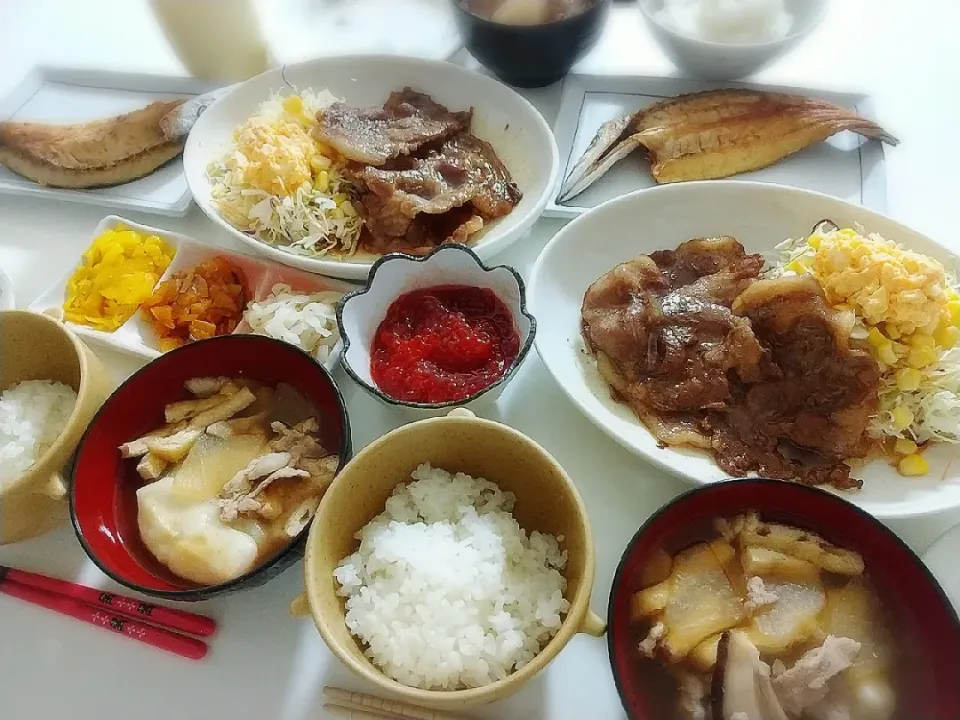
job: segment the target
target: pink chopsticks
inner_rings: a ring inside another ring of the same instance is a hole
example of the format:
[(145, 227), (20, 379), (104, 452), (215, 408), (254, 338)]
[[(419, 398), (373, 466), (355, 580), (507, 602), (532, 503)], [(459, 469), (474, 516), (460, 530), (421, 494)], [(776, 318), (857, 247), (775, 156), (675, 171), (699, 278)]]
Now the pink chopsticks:
[(131, 598), (28, 572), (0, 566), (0, 592), (101, 627), (189, 659), (202, 659), (208, 652), (207, 644), (198, 639), (174, 631), (179, 631), (206, 637), (216, 632), (216, 622), (209, 618), (179, 610), (157, 606)]

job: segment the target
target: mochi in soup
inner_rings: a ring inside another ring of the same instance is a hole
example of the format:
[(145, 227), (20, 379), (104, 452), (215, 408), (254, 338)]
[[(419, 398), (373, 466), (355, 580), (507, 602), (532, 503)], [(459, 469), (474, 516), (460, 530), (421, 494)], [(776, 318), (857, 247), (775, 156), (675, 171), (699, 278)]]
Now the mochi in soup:
[(137, 473), (147, 483), (136, 492), (138, 526), (144, 546), (174, 574), (192, 583), (207, 585), (222, 584), (250, 572), (296, 538), (312, 518), (321, 497), (339, 466), (339, 457), (325, 448), (321, 439), (318, 410), (289, 385), (270, 386), (241, 378), (194, 378), (185, 384), (190, 397), (166, 405), (163, 424), (156, 430), (120, 446), (121, 456), (137, 460)]

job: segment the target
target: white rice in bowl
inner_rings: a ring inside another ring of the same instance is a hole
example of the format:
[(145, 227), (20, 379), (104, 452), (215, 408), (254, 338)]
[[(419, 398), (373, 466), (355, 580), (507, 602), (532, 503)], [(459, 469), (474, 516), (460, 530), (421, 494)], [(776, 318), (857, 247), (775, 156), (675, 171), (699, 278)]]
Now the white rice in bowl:
[(423, 465), (412, 473), (413, 482), (398, 486), (386, 503), (386, 509), (356, 534), (361, 547), (334, 570), (340, 595), (346, 597), (346, 625), (366, 646), (366, 654), (388, 677), (408, 686), (432, 690), (452, 690), (484, 686), (502, 679), (532, 660), (558, 630), (570, 604), (564, 597), (566, 581), (562, 574), (568, 555), (559, 548), (563, 538), (533, 531), (528, 535), (513, 518), (514, 496), (486, 480)]
[(0, 493), (25, 473), (53, 444), (63, 430), (76, 404), (77, 394), (71, 387), (58, 382), (41, 380), (25, 381), (10, 387), (0, 395)]

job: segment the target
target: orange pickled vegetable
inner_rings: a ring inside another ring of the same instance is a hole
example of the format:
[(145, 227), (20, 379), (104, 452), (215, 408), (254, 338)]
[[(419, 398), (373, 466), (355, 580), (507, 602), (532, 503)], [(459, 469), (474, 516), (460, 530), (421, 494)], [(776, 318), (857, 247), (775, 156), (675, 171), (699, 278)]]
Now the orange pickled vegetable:
[(147, 236), (122, 226), (117, 226), (99, 235), (83, 255), (81, 263), (67, 282), (63, 311), (66, 320), (108, 332), (114, 331), (132, 317), (141, 303), (149, 296), (172, 260), (175, 251), (157, 235)]
[(142, 304), (143, 316), (157, 335), (160, 350), (167, 351), (194, 340), (204, 339), (233, 332), (240, 323), (249, 298), (244, 275), (241, 269), (224, 257), (218, 256), (188, 271), (176, 273), (158, 286), (151, 296)]

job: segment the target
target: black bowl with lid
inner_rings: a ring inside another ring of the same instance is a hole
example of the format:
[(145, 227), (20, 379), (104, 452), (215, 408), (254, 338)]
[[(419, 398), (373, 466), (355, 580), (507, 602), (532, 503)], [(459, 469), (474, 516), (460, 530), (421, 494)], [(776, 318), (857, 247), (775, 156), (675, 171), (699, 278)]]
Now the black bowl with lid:
[(466, 49), (482, 64), (506, 83), (518, 87), (539, 87), (549, 85), (562, 79), (576, 62), (582, 58), (597, 42), (604, 26), (611, 0), (594, 0), (584, 12), (556, 21), (534, 25), (513, 25), (494, 22), (472, 13), (464, 7), (461, 0), (452, 0), (456, 22)]

